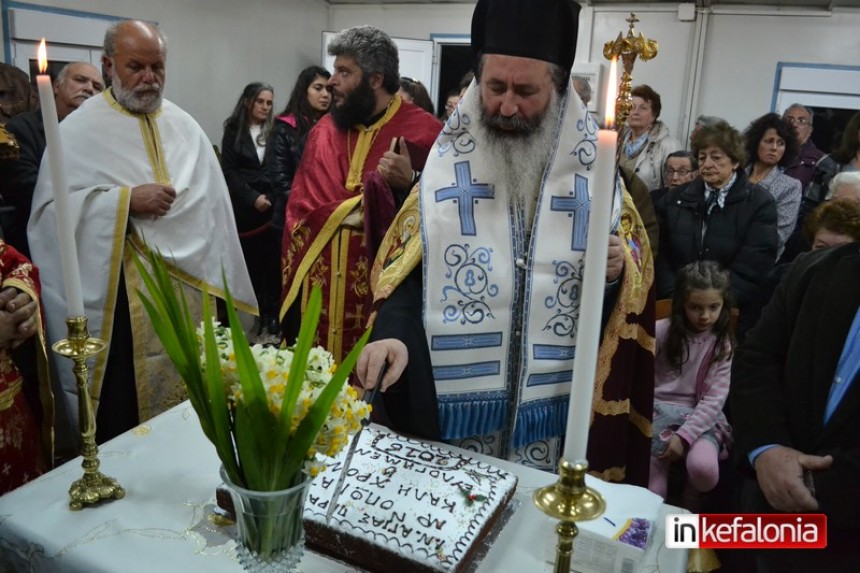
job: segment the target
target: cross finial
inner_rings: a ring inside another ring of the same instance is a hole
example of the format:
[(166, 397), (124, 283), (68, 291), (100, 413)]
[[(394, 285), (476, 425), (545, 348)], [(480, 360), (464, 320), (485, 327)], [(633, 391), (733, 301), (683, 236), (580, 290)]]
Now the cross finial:
[(626, 20), (629, 24), (630, 31), (632, 32), (633, 29), (635, 24), (636, 23), (640, 21), (636, 16), (635, 13), (631, 13), (629, 17)]

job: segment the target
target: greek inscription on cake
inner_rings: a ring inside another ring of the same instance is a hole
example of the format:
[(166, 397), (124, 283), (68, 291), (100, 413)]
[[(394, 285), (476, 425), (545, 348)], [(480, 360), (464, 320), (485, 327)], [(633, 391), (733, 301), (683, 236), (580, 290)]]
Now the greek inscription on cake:
[(433, 536), (425, 532), (421, 532), (419, 536), (417, 543), (422, 543), (426, 546), (429, 546), (434, 548), (442, 542), (440, 538)]
[(435, 527), (437, 530), (441, 530), (447, 522), (447, 520), (442, 520), (435, 518), (429, 513), (423, 515), (417, 515), (416, 518), (419, 523), (423, 526), (427, 528)]

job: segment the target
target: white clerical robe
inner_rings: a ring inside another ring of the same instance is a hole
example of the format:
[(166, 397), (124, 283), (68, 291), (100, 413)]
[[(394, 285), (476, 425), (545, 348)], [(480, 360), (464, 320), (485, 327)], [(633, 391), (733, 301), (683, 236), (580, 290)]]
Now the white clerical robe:
[[(160, 251), (170, 262), (174, 277), (187, 288), (198, 291), (189, 297), (190, 304), (202, 309), (199, 293), (204, 287), (217, 296), (223, 295), (222, 268), (238, 308), (256, 314), (255, 297), (242, 254), (228, 192), (216, 155), (205, 133), (187, 113), (165, 99), (160, 109), (153, 114), (132, 114), (119, 105), (108, 90), (88, 100), (61, 123), (60, 130), (80, 267), (84, 300), (90, 335), (110, 341), (121, 269), (126, 282), (134, 344), (135, 367), (140, 421), (156, 415), (183, 396), (182, 384), (161, 351), (136, 291), (143, 286), (133, 263), (132, 252), (143, 253), (146, 247)], [(50, 162), (47, 150), (36, 186), (28, 229), (33, 259), (40, 268), (49, 339), (52, 343), (67, 336), (65, 320), (67, 312), (58, 243)], [(146, 183), (168, 184), (176, 189), (176, 199), (164, 218), (130, 216), (131, 188)], [(55, 383), (58, 406), (58, 434), (67, 429), (76, 434), (77, 392), (70, 361), (54, 356), (53, 372), (61, 387)], [(91, 363), (93, 401), (98, 405), (108, 353), (105, 349)]]

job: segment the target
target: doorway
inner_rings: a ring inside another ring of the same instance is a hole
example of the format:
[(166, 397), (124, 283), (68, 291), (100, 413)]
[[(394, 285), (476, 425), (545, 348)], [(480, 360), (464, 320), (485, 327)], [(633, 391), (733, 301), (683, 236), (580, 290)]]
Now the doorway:
[(470, 45), (466, 44), (440, 44), (438, 87), (436, 106), (439, 117), (444, 116), (445, 105), (450, 92), (459, 92), (461, 81), (466, 73), (473, 70), (473, 57)]
[(852, 117), (860, 110), (809, 106), (814, 113), (813, 126), (813, 131), (810, 137), (815, 145), (822, 151), (829, 154), (840, 145), (845, 128)]

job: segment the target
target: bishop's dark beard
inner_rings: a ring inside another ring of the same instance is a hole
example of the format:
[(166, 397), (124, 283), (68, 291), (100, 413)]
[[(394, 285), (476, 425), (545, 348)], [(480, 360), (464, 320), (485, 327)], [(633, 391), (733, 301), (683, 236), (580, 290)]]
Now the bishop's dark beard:
[(360, 82), (344, 99), (340, 105), (332, 105), (330, 109), (330, 113), (335, 124), (340, 130), (348, 130), (358, 124), (362, 124), (372, 117), (375, 106), (375, 98), (370, 83), (370, 76), (365, 74)]

